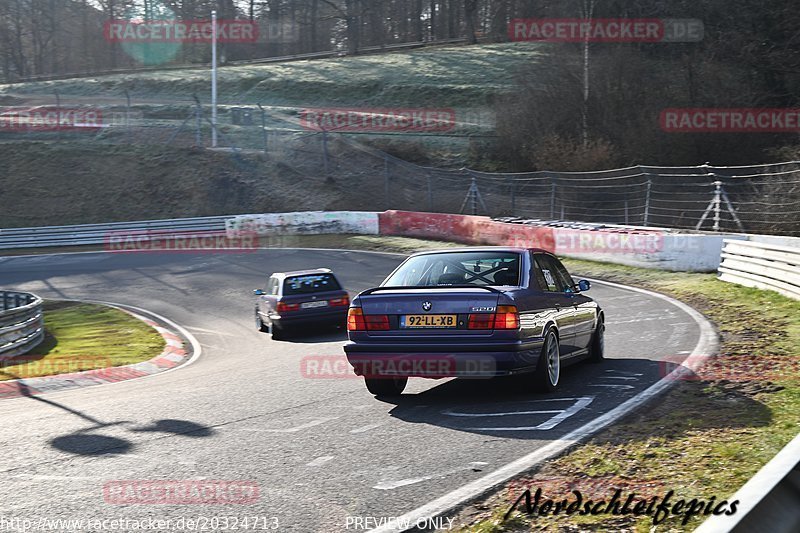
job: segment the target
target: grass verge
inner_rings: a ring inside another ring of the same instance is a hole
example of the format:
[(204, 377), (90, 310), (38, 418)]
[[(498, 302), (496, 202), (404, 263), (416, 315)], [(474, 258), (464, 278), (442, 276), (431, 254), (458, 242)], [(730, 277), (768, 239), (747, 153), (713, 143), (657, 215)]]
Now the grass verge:
[[(646, 288), (680, 299), (704, 314), (716, 325), (721, 338), (720, 355), (692, 376), (649, 404), (565, 454), (504, 485), (493, 494), (461, 510), (457, 520), (462, 531), (489, 533), (508, 531), (563, 531), (606, 530), (642, 532), (647, 531), (690, 531), (699, 525), (706, 515), (692, 517), (684, 523), (684, 516), (669, 516), (654, 528), (653, 515), (565, 515), (532, 516), (517, 512), (504, 521), (503, 516), (523, 490), (541, 488), (545, 497), (575, 500), (570, 490), (580, 490), (585, 498), (609, 500), (617, 489), (637, 495), (635, 500), (661, 498), (670, 490), (676, 491), (670, 502), (696, 499), (717, 504), (735, 492), (797, 434), (800, 427), (800, 303), (777, 294), (721, 282), (712, 274), (674, 273), (603, 263), (565, 259), (566, 268), (579, 275)], [(403, 253), (457, 245), (450, 243), (395, 237), (349, 236), (317, 236), (311, 239), (298, 238), (292, 246), (344, 248)]]
[(120, 310), (105, 306), (85, 303), (46, 301), (44, 312), (46, 335), (42, 344), (32, 353), (4, 362), (0, 371), (0, 381), (21, 378), (29, 378), (119, 366), (146, 361), (161, 353), (165, 345), (163, 338), (147, 324)]

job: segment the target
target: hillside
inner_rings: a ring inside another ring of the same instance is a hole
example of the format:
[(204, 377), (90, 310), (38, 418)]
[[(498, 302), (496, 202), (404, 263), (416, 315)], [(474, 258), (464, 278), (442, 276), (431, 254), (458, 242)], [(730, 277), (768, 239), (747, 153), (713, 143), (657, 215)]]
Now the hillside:
[[(488, 105), (496, 94), (510, 91), (515, 74), (521, 66), (528, 65), (548, 49), (546, 44), (528, 43), (505, 43), (477, 46), (458, 46), (440, 47), (370, 56), (300, 61), (280, 64), (222, 67), (219, 72), (219, 97), (221, 103), (302, 106), (318, 105), (425, 106), (442, 106), (459, 107)], [(188, 69), (152, 73), (120, 74), (78, 79), (24, 83), (0, 86), (0, 97), (11, 95), (53, 95), (56, 90), (68, 100), (78, 97), (100, 97), (99, 103), (106, 98), (121, 101), (127, 89), (134, 101), (187, 101), (195, 92), (207, 102), (210, 89), (210, 71)]]

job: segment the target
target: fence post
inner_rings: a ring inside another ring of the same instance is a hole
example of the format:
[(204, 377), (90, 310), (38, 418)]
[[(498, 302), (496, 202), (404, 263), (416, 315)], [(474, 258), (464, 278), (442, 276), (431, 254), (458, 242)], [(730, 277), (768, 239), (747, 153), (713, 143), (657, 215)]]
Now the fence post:
[(652, 183), (652, 181), (648, 174), (648, 178), (646, 186), (646, 194), (644, 214), (643, 221), (644, 226), (649, 226), (650, 202)]
[(262, 134), (265, 154), (268, 155), (268, 137), (266, 127), (266, 114), (263, 108), (259, 102), (257, 107), (259, 107), (261, 116)]
[(715, 231), (719, 231), (720, 227), (720, 218), (721, 196), (721, 189), (722, 181), (714, 181), (715, 189), (713, 203), (714, 218), (713, 229)]
[(56, 101), (57, 120), (56, 125), (57, 137), (60, 141), (61, 137), (61, 104), (59, 91), (57, 89), (53, 92), (55, 93)]
[(555, 219), (555, 213), (556, 191), (556, 183), (554, 178), (551, 178), (551, 190), (550, 213), (550, 219), (553, 220)]
[(428, 211), (433, 213), (433, 199), (432, 182), (432, 178), (430, 174), (428, 172), (427, 179), (428, 202), (428, 207), (429, 207)]
[(322, 129), (323, 158), (324, 166), (324, 172), (326, 177), (330, 176), (329, 175), (329, 159), (328, 146), (327, 131)]
[(126, 109), (125, 124), (127, 137), (129, 142), (131, 142), (132, 134), (130, 124), (130, 116), (131, 100), (130, 95), (128, 90), (126, 89), (124, 93), (126, 97)]
[(390, 179), (389, 164), (388, 155), (384, 153), (384, 182), (385, 204), (385, 208), (388, 209), (390, 208)]
[(624, 212), (624, 216), (625, 224), (628, 225), (629, 223), (629, 202), (626, 198), (625, 203)]
[(198, 98), (195, 95), (195, 99), (196, 107), (195, 105), (196, 125), (196, 130), (195, 141), (197, 147), (202, 147), (202, 116), (201, 105)]
[(515, 215), (516, 211), (515, 204), (515, 186), (516, 182), (511, 177), (510, 182), (510, 188), (511, 210), (511, 215)]

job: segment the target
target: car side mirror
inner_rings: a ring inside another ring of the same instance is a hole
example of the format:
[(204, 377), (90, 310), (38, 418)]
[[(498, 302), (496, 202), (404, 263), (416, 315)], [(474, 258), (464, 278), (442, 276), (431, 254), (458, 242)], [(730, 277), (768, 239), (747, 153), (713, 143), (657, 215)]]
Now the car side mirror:
[(261, 296), (267, 294), (261, 289), (256, 289), (255, 288), (254, 293), (256, 296)]
[(580, 280), (578, 283), (578, 287), (581, 292), (587, 291), (590, 290), (591, 286), (590, 282), (587, 280)]

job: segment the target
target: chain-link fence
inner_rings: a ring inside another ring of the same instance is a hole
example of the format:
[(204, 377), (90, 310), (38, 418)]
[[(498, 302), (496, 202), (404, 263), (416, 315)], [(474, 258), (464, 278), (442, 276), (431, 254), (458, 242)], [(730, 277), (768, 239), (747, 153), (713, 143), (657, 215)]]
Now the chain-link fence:
[[(385, 133), (327, 130), (311, 127), (301, 119), (301, 109), (271, 106), (227, 105), (220, 107), (217, 150), (230, 152), (235, 163), (260, 178), (270, 179), (262, 164), (265, 160), (299, 177), (327, 177), (348, 188), (348, 201), (340, 209), (392, 209), (510, 216), (547, 221), (568, 221), (773, 234), (800, 235), (800, 162), (734, 167), (704, 165), (687, 167), (639, 166), (594, 172), (567, 172), (489, 173), (466, 169), (431, 168), (405, 161), (374, 147), (375, 141), (401, 139), (432, 146), (464, 147), (477, 136), (485, 136), (486, 130), (463, 128), (447, 133)], [(128, 97), (91, 115), (86, 105), (66, 105), (58, 97), (56, 106), (39, 106), (40, 114), (50, 114), (50, 124), (33, 109), (4, 108), (0, 116), (0, 139), (34, 139), (53, 142), (80, 139), (93, 143), (162, 144), (184, 147), (210, 147), (212, 126), (209, 111), (195, 96), (194, 100), (135, 106)]]

